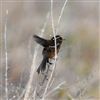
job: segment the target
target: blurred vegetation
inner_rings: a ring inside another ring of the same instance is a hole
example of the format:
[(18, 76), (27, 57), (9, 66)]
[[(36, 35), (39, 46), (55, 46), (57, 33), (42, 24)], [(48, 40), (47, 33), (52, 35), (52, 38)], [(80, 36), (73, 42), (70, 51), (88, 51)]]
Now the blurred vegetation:
[[(91, 2), (91, 1), (86, 2), (83, 0), (79, 1), (73, 0), (69, 0), (66, 7), (59, 26), (59, 30), (58, 34), (59, 34), (66, 39), (63, 43), (60, 51), (59, 54), (57, 62), (56, 75), (57, 73), (55, 85), (57, 82), (62, 81), (66, 81), (69, 87), (73, 84), (73, 87), (79, 80), (79, 82), (84, 79), (88, 77), (96, 68), (98, 71), (96, 74), (95, 72), (95, 77), (91, 77), (91, 79), (86, 81), (88, 82), (98, 77), (99, 77), (99, 25), (99, 15), (98, 13), (99, 3), (95, 1)], [(22, 93), (23, 87), (24, 89), (29, 78), (30, 71), (30, 67), (32, 62), (32, 57), (34, 53), (34, 49), (36, 45), (33, 39), (33, 34), (35, 34), (39, 35), (45, 21), (47, 13), (50, 11), (50, 2), (46, 0), (44, 0), (48, 2), (43, 2), (39, 0), (32, 2), (23, 2), (23, 0), (12, 2), (7, 1), (3, 0), (6, 1), (2, 3), (2, 25), (3, 29), (1, 38), (0, 38), (0, 51), (2, 46), (3, 55), (2, 56), (2, 66), (0, 66), (0, 78), (3, 82), (3, 87), (4, 85), (5, 71), (4, 40), (1, 41), (3, 37), (5, 21), (6, 16), (5, 12), (7, 8), (9, 12), (7, 18), (7, 28), (8, 60), (9, 69), (8, 72), (8, 78), (9, 84), (13, 84), (14, 88), (14, 89), (19, 87), (20, 85), (19, 95), (21, 91)], [(68, 87), (66, 86), (67, 87), (62, 87), (62, 89), (57, 89), (59, 90), (55, 91), (54, 95), (49, 98), (51, 98), (55, 100), (72, 100), (71, 96), (75, 97), (74, 93), (70, 94)], [(97, 99), (100, 98), (99, 89), (99, 80), (97, 80), (92, 83), (89, 83), (90, 87), (85, 87), (88, 89), (84, 95), (83, 98), (88, 97)], [(55, 27), (57, 24), (57, 22), (60, 11), (62, 6), (64, 2), (64, 0), (56, 0), (54, 3), (54, 17)], [(46, 29), (43, 35), (44, 38), (50, 39), (53, 34), (52, 35), (51, 19), (49, 19), (48, 22)], [(40, 46), (38, 53), (37, 62), (37, 67), (40, 62), (42, 58), (42, 57), (41, 53), (42, 49)], [(10, 92), (11, 96), (15, 92)], [(9, 91), (10, 89), (13, 86), (9, 86)], [(4, 91), (4, 89), (2, 86), (2, 90)], [(78, 87), (76, 91), (79, 89)], [(3, 92), (4, 96), (5, 92)]]

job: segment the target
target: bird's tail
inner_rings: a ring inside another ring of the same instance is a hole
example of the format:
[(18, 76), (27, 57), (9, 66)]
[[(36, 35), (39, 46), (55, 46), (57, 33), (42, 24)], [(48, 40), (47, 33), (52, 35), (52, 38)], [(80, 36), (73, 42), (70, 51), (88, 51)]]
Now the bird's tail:
[(47, 59), (46, 57), (43, 57), (43, 59), (40, 65), (37, 70), (38, 74), (41, 72), (42, 72), (46, 69), (46, 65)]

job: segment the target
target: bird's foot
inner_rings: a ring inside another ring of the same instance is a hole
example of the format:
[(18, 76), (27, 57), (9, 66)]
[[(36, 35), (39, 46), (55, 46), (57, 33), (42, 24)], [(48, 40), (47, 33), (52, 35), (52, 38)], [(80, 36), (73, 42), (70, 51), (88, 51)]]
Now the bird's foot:
[(51, 66), (53, 63), (49, 62), (48, 62)]

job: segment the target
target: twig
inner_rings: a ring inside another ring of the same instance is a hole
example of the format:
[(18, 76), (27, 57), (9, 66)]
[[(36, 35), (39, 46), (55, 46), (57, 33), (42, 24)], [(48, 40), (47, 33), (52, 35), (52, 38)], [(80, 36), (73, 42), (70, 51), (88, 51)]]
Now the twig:
[(8, 100), (8, 85), (7, 87), (8, 83), (8, 58), (7, 45), (7, 20), (8, 10), (6, 10), (6, 17), (5, 30), (4, 38), (5, 44), (5, 58), (6, 66), (5, 79), (5, 88), (6, 96), (6, 100)]
[[(67, 81), (64, 81), (59, 84), (53, 89), (49, 92), (47, 93), (46, 97), (51, 94), (55, 91), (59, 89), (60, 89), (61, 86), (67, 83), (65, 82)], [(70, 98), (70, 100), (74, 100), (74, 99), (68, 91), (67, 94), (68, 98)]]
[(56, 28), (56, 33), (58, 33), (58, 29), (61, 19), (62, 16), (66, 5), (68, 1), (69, 0), (65, 0), (65, 1), (62, 8), (59, 16), (58, 21)]
[(54, 37), (55, 41), (55, 61), (56, 63), (57, 55), (57, 49), (56, 38), (55, 39), (56, 33), (54, 24), (53, 11), (53, 0), (51, 0), (51, 15), (52, 27)]
[[(52, 28), (55, 41), (55, 60), (54, 64), (53, 69), (50, 76), (48, 81), (43, 95), (42, 100), (44, 100), (45, 96), (46, 93), (52, 78), (56, 65), (57, 55), (57, 49), (56, 40), (56, 36), (55, 38), (57, 31), (56, 33), (54, 24), (53, 13), (53, 0), (51, 0), (51, 14)], [(63, 6), (58, 20), (58, 25), (60, 21), (64, 10), (65, 6), (67, 2), (66, 0)]]
[(17, 100), (21, 100), (22, 96), (23, 98), (26, 90), (26, 87), (22, 92), (20, 96), (19, 96)]
[(61, 20), (61, 18), (63, 14), (65, 7), (68, 1), (69, 0), (65, 0), (65, 1), (62, 8), (59, 16), (57, 25), (59, 25), (59, 24)]
[(41, 34), (42, 36), (45, 31), (48, 21), (48, 20), (50, 16), (50, 12), (48, 12), (46, 18), (46, 20), (44, 24), (42, 29), (41, 30)]
[(55, 78), (53, 78), (51, 82), (49, 87), (51, 87), (54, 82)]
[(1, 74), (1, 91), (0, 92), (1, 96), (1, 100), (2, 100), (3, 96), (3, 88), (2, 90), (3, 84), (3, 71), (2, 73), (3, 68), (2, 70), (3, 58), (2, 60), (3, 54), (2, 55), (3, 51), (3, 44), (2, 40), (3, 42), (2, 35), (3, 37), (2, 26), (2, 0), (1, 1), (1, 8), (0, 6), (1, 10), (1, 14), (0, 12), (1, 16), (1, 36), (0, 34), (1, 38), (0, 36), (1, 46), (1, 54), (0, 52), (1, 56), (0, 59), (1, 57), (1, 65), (0, 63), (1, 67), (1, 72), (0, 70)]
[(59, 84), (53, 89), (46, 94), (46, 97), (51, 94), (58, 89), (67, 82), (64, 81)]
[(42, 100), (44, 100), (45, 96), (45, 95), (47, 92), (47, 90), (51, 81), (54, 71), (55, 67), (55, 65), (54, 63), (53, 69), (50, 76), (45, 89), (43, 95)]
[(33, 94), (33, 96), (34, 100), (36, 100), (35, 96), (36, 98), (36, 94), (37, 88), (36, 86)]
[[(44, 100), (45, 96), (46, 93), (48, 88), (53, 75), (54, 70), (56, 65), (56, 63), (55, 63), (54, 64), (53, 69), (51, 73), (48, 81), (45, 89), (43, 95), (42, 100)], [(55, 37), (55, 30), (54, 26), (53, 13), (53, 0), (51, 0), (51, 16), (52, 24), (52, 28), (54, 36), (54, 39)], [(56, 38), (55, 40), (55, 61), (56, 62), (57, 53), (56, 46)]]

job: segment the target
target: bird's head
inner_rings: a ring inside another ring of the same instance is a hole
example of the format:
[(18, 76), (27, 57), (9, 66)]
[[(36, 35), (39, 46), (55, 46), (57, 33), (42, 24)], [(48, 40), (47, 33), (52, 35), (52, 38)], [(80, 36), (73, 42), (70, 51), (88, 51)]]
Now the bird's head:
[(51, 40), (55, 41), (56, 38), (56, 40), (57, 43), (62, 43), (63, 39), (64, 40), (60, 35), (56, 35), (54, 39), (54, 37), (51, 38)]

